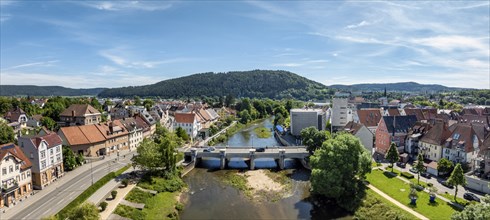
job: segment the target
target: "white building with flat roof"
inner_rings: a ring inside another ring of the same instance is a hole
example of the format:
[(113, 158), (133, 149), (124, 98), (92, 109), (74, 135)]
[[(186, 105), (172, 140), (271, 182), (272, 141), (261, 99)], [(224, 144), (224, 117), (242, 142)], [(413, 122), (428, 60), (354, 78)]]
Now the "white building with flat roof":
[(353, 113), (352, 115), (353, 110), (349, 108), (348, 99), (346, 98), (333, 98), (332, 115), (332, 117), (331, 122), (334, 130), (344, 129), (342, 128), (347, 125), (347, 123), (353, 120)]
[(325, 130), (326, 124), (326, 114), (324, 110), (318, 109), (291, 109), (290, 113), (291, 121), (290, 126), (291, 134), (295, 136), (299, 136), (302, 129), (313, 126), (320, 130)]

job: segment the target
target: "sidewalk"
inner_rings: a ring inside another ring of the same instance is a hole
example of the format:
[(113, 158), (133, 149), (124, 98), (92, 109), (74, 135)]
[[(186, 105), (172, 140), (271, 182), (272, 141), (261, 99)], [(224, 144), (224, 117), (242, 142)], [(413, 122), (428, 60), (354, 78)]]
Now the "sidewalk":
[(106, 201), (108, 204), (107, 209), (100, 213), (100, 219), (109, 219), (109, 217), (115, 210), (117, 206), (124, 198), (136, 185), (137, 184), (129, 184), (127, 187), (123, 188), (117, 188), (116, 191), (118, 192), (116, 197), (114, 200), (110, 200)]
[(399, 207), (415, 216), (420, 219), (424, 220), (428, 220), (428, 218), (415, 211), (408, 207), (402, 204), (396, 200), (392, 198), (375, 187), (370, 184), (368, 185), (367, 186), (375, 192), (391, 202)]
[[(100, 202), (105, 200), (115, 188), (116, 188), (120, 189), (117, 187), (120, 185), (120, 181), (118, 181), (123, 178), (117, 178), (117, 177), (111, 180), (99, 189), (92, 195), (87, 199), (87, 202), (89, 202), (93, 203), (97, 205)], [(121, 177), (128, 173), (133, 171), (134, 169), (131, 167), (119, 176)], [(118, 197), (123, 198), (124, 196), (120, 197), (119, 192), (116, 198), (116, 201)], [(123, 189), (129, 188), (129, 184), (128, 187), (127, 187)], [(119, 180), (115, 180), (118, 179), (120, 179)]]

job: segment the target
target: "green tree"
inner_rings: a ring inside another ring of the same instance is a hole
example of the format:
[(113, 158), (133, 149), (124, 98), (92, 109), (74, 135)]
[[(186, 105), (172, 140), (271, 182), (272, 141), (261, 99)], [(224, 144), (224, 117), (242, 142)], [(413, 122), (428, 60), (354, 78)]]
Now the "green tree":
[(490, 195), (487, 195), (481, 199), (483, 201), (480, 203), (471, 203), (465, 207), (463, 211), (459, 212), (454, 212), (451, 217), (452, 220), (486, 220), (490, 219)]
[(392, 173), (394, 168), (393, 166), (395, 162), (399, 161), (399, 153), (396, 144), (393, 142), (392, 142), (388, 151), (385, 157), (391, 164), (392, 168)]
[(55, 121), (59, 121), (59, 115), (64, 111), (65, 107), (64, 101), (62, 100), (57, 99), (55, 100), (50, 100), (45, 104), (44, 111), (45, 111), (43, 115), (51, 118), (55, 120)]
[(4, 122), (0, 122), (0, 144), (2, 144), (13, 143), (15, 139), (15, 134), (13, 128), (9, 126), (5, 123)]
[(142, 104), (141, 101), (140, 97), (136, 96), (134, 96), (134, 105), (136, 106), (140, 106)]
[(444, 175), (452, 172), (454, 166), (453, 162), (445, 158), (441, 158), (443, 159), (439, 160), (437, 169), (438, 171), (438, 173), (443, 173), (440, 175)]
[(86, 203), (84, 203), (69, 211), (67, 215), (67, 219), (87, 220), (96, 220), (100, 219), (98, 208), (92, 203), (84, 202)]
[(464, 175), (464, 173), (460, 163), (458, 163), (455, 167), (450, 176), (447, 182), (455, 187), (455, 192), (454, 199), (456, 202), (457, 191), (458, 193), (458, 187), (459, 185), (464, 186), (467, 184), (466, 179)]
[(240, 122), (243, 124), (246, 124), (252, 120), (251, 114), (250, 116), (248, 109), (247, 111), (246, 109), (242, 111), (239, 114), (240, 118)]
[(79, 153), (76, 158), (76, 162), (77, 166), (81, 166), (82, 165), (84, 161), (84, 157), (82, 153)]
[(286, 108), (287, 112), (291, 112), (289, 111), (293, 108), (293, 104), (292, 100), (287, 100), (285, 106), (285, 110)]
[(420, 174), (426, 171), (425, 170), (424, 162), (422, 154), (418, 154), (418, 156), (417, 161), (415, 165), (415, 169), (417, 169), (418, 177), (418, 183), (420, 186)]
[(160, 166), (159, 157), (160, 157), (157, 144), (152, 140), (147, 138), (145, 138), (137, 149), (138, 154), (133, 157), (132, 159), (133, 165), (135, 165), (144, 169), (146, 169), (152, 172), (156, 171)]
[(301, 130), (300, 134), (303, 145), (307, 146), (307, 149), (312, 153), (318, 148), (323, 145), (322, 144), (323, 142), (327, 140), (330, 136), (329, 132), (325, 131), (320, 131), (316, 128), (312, 126), (313, 127), (308, 127)]
[(95, 97), (91, 99), (90, 104), (93, 107), (101, 112), (103, 112), (103, 107)]
[(63, 165), (66, 170), (73, 170), (77, 165), (76, 157), (71, 148), (67, 146), (63, 146), (62, 149), (63, 161)]
[(154, 107), (152, 106), (156, 103), (152, 100), (150, 99), (145, 99), (143, 102), (143, 106), (148, 110), (146, 111), (150, 111), (151, 107)]
[(357, 138), (348, 133), (342, 133), (333, 138), (329, 139), (322, 144), (321, 148), (317, 149), (310, 159), (312, 170), (310, 179), (313, 192), (336, 200), (339, 205), (344, 208), (351, 211), (355, 210), (358, 206), (364, 195), (364, 185), (362, 181), (367, 173), (371, 171), (371, 159), (370, 155), (365, 149)]
[(190, 138), (189, 136), (183, 128), (179, 127), (177, 127), (176, 131), (175, 131), (177, 136), (181, 138), (183, 139), (181, 140), (188, 141), (190, 140)]
[(231, 94), (230, 94), (226, 96), (225, 101), (225, 105), (226, 107), (230, 107), (235, 103), (235, 99), (233, 95)]
[(53, 130), (57, 129), (58, 125), (57, 124), (52, 118), (48, 117), (42, 117), (40, 123), (41, 121), (41, 125), (46, 127), (48, 129), (52, 131), (55, 131)]

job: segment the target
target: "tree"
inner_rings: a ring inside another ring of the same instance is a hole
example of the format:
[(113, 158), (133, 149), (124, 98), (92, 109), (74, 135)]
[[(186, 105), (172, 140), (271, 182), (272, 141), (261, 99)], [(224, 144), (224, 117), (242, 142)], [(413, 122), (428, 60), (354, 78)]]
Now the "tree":
[(2, 144), (13, 143), (15, 139), (15, 134), (13, 128), (9, 126), (5, 123), (4, 122), (0, 122), (0, 144)]
[(488, 195), (487, 195), (481, 199), (483, 203), (471, 203), (465, 207), (463, 211), (459, 212), (454, 212), (451, 217), (452, 220), (486, 220), (490, 219), (490, 196)]
[(225, 106), (228, 107), (232, 106), (234, 104), (235, 100), (234, 96), (231, 94), (230, 94), (226, 96), (225, 101)]
[(242, 110), (239, 114), (240, 118), (240, 123), (245, 124), (246, 124), (252, 120), (252, 119), (251, 115), (250, 115), (248, 110), (244, 109), (246, 110)]
[(115, 190), (111, 191), (112, 200), (113, 199), (115, 199), (118, 193), (116, 190)]
[(425, 170), (424, 162), (422, 154), (418, 154), (418, 156), (417, 161), (415, 165), (415, 169), (417, 169), (418, 177), (418, 183), (420, 186), (420, 174), (426, 171)]
[(310, 179), (313, 192), (336, 200), (339, 205), (347, 210), (352, 211), (358, 206), (364, 195), (364, 185), (362, 181), (367, 173), (371, 171), (371, 160), (370, 153), (367, 152), (358, 139), (350, 134), (342, 133), (333, 138), (327, 140), (322, 145), (310, 158), (312, 170)]
[(308, 127), (303, 129), (300, 134), (301, 136), (302, 143), (306, 146), (308, 150), (312, 153), (318, 148), (322, 145), (322, 143), (328, 139), (330, 135), (329, 132), (325, 131), (320, 131), (316, 128), (312, 126), (313, 127)]
[(151, 107), (154, 107), (152, 106), (156, 103), (152, 100), (150, 99), (145, 99), (143, 102), (143, 106), (148, 110), (146, 111), (150, 111)]
[(160, 167), (159, 160), (159, 156), (158, 147), (155, 142), (149, 139), (145, 138), (137, 149), (138, 154), (133, 157), (132, 160), (133, 164), (140, 167), (148, 170), (151, 172), (155, 171)]
[(291, 112), (289, 111), (293, 108), (293, 104), (292, 100), (287, 100), (285, 106), (285, 110), (286, 108), (287, 112)]
[(136, 96), (134, 96), (134, 105), (136, 106), (140, 106), (141, 105), (141, 101), (140, 97)]
[(454, 199), (456, 202), (457, 191), (458, 193), (458, 187), (459, 185), (464, 186), (467, 184), (466, 179), (464, 175), (464, 173), (460, 163), (458, 163), (455, 167), (450, 176), (447, 182), (455, 187), (455, 192)]
[(63, 161), (63, 165), (65, 169), (69, 170), (73, 170), (77, 165), (76, 157), (72, 150), (67, 146), (63, 146), (62, 149)]
[(176, 135), (181, 138), (182, 138), (182, 140), (186, 141), (190, 140), (190, 137), (189, 136), (183, 128), (179, 127), (177, 127), (176, 131)]
[(57, 127), (58, 125), (57, 124), (52, 118), (48, 117), (42, 117), (40, 123), (41, 121), (41, 125), (44, 126), (48, 129), (52, 131), (54, 131)]
[(105, 211), (108, 205), (108, 203), (104, 201), (99, 204), (99, 205), (101, 209), (102, 212)]
[(56, 99), (52, 101), (51, 99), (45, 104), (44, 109), (45, 111), (43, 115), (51, 118), (55, 120), (55, 121), (59, 120), (59, 115), (64, 111), (65, 107), (64, 101), (60, 99)]
[(399, 153), (396, 144), (393, 142), (392, 142), (388, 151), (386, 155), (386, 159), (391, 163), (392, 173), (394, 168), (393, 166), (395, 162), (399, 161)]
[(67, 219), (87, 220), (98, 220), (100, 217), (99, 212), (97, 207), (92, 203), (84, 202), (86, 203), (84, 203), (69, 211), (67, 215)]
[(441, 172), (443, 176), (444, 175), (452, 172), (454, 166), (453, 162), (445, 158), (443, 158), (438, 162), (438, 165), (437, 169), (440, 174)]
[(79, 166), (83, 165), (84, 159), (84, 157), (82, 153), (79, 153), (76, 158), (77, 167), (78, 166)]

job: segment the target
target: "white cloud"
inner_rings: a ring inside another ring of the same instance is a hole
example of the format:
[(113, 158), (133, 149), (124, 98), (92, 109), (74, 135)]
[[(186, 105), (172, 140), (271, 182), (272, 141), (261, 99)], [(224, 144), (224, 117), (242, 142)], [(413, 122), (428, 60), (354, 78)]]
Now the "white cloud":
[(133, 61), (121, 55), (114, 55), (117, 54), (131, 54), (123, 49), (117, 48), (114, 49), (101, 51), (100, 50), (99, 55), (122, 67), (127, 68), (141, 69), (142, 68), (154, 68), (160, 65), (164, 64), (168, 64), (188, 61), (191, 59), (183, 58), (174, 58), (170, 59), (158, 60)]
[(76, 2), (88, 7), (94, 8), (99, 10), (114, 11), (133, 10), (152, 11), (165, 10), (172, 7), (172, 4), (167, 2), (161, 1), (102, 1), (98, 2)]
[[(489, 45), (484, 43), (483, 44), (483, 39), (479, 38), (463, 36), (455, 35), (449, 36), (438, 36), (425, 38), (413, 39), (412, 41), (413, 43), (431, 47), (446, 52), (463, 49), (467, 49), (476, 50), (488, 55), (489, 51)], [(488, 43), (488, 37), (486, 40)]]
[(370, 25), (372, 24), (364, 20), (360, 22), (361, 23), (349, 25), (344, 28), (348, 29), (353, 29), (369, 25)]
[(54, 66), (54, 64), (59, 62), (59, 60), (53, 60), (49, 61), (36, 62), (21, 64), (14, 66), (8, 67), (4, 69), (1, 70), (3, 71), (17, 69), (21, 68), (30, 67), (36, 67), (34, 66), (43, 67), (49, 67)]

